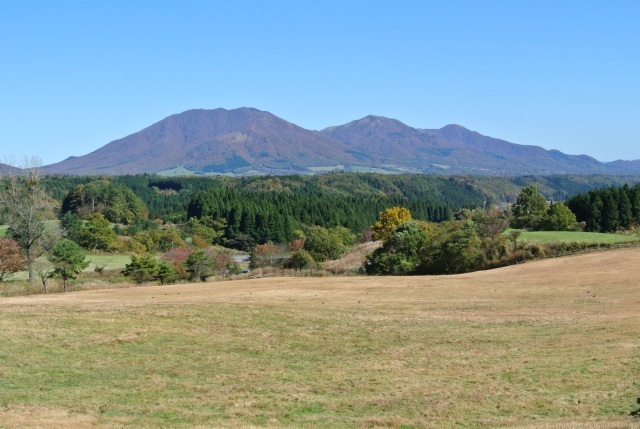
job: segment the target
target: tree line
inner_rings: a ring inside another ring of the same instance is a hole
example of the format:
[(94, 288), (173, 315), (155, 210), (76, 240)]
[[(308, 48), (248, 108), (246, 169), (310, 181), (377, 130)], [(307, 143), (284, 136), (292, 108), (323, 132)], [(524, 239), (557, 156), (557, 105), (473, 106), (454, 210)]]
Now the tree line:
[[(167, 262), (175, 273), (174, 278), (202, 278), (200, 266), (216, 266), (214, 271), (231, 270), (230, 256), (217, 254), (208, 248), (218, 245), (250, 251), (260, 260), (271, 263), (283, 254), (280, 244), (287, 244), (291, 267), (299, 268), (337, 257), (355, 240), (355, 236), (372, 226), (375, 239), (382, 239), (385, 245), (371, 258), (369, 273), (459, 272), (502, 263), (517, 253), (516, 239), (496, 232), (506, 224), (516, 228), (557, 230), (579, 228), (582, 221), (588, 230), (609, 232), (634, 225), (640, 209), (640, 185), (603, 188), (573, 197), (566, 203), (548, 203), (536, 186), (525, 186), (509, 211), (489, 210), (492, 194), (483, 190), (479, 180), (494, 184), (508, 179), (407, 175), (389, 176), (374, 174), (337, 173), (316, 176), (244, 177), (183, 177), (169, 178), (150, 175), (106, 177), (41, 176), (35, 167), (11, 172), (0, 177), (0, 222), (8, 224), (7, 235), (13, 242), (0, 242), (0, 255), (7, 263), (0, 267), (0, 281), (18, 267), (17, 248), (28, 270), (30, 281), (50, 275), (62, 278), (65, 285), (82, 267), (81, 251), (109, 251), (139, 255), (144, 253), (165, 254), (179, 248), (187, 248), (198, 257), (171, 260), (148, 269), (149, 261), (139, 258), (131, 263), (149, 272), (143, 276), (132, 267), (126, 272), (141, 278), (154, 277), (167, 282)], [(52, 272), (38, 272), (37, 259), (44, 254), (58, 267)], [(48, 232), (45, 220), (60, 218), (60, 229)]]
[(633, 186), (626, 184), (621, 187), (608, 187), (589, 191), (572, 197), (565, 203), (575, 215), (579, 222), (584, 222), (586, 231), (599, 232), (614, 232), (620, 229), (628, 229), (637, 225), (640, 220), (640, 183)]

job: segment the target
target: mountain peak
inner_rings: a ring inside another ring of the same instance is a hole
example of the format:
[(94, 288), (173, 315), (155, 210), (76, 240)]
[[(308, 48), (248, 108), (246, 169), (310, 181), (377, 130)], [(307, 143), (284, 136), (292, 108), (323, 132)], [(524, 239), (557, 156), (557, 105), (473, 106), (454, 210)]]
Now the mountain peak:
[(395, 119), (373, 115), (319, 131), (307, 130), (265, 111), (249, 107), (233, 109), (192, 109), (168, 117), (138, 132), (114, 141), (87, 155), (69, 158), (62, 162), (45, 167), (46, 172), (78, 175), (155, 173), (172, 174), (189, 171), (195, 174), (308, 174), (339, 169), (347, 171), (377, 171), (395, 173), (414, 172), (444, 174), (483, 174), (504, 175), (577, 173), (620, 174), (640, 171), (640, 166), (635, 163), (618, 162), (606, 165), (586, 156), (573, 156), (535, 146), (524, 146), (489, 137), (455, 124), (434, 130), (415, 129)]

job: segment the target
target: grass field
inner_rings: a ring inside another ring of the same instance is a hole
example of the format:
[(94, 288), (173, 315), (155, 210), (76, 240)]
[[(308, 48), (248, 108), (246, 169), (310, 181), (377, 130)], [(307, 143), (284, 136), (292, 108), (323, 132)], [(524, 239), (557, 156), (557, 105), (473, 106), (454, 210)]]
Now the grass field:
[[(45, 221), (45, 225), (46, 229), (50, 229), (55, 227), (59, 224), (59, 220), (48, 220), (50, 221)], [(5, 237), (8, 227), (8, 225), (0, 225), (0, 237)]]
[(639, 239), (635, 236), (629, 236), (617, 234), (612, 234), (588, 232), (570, 231), (524, 231), (519, 239), (529, 241), (538, 241), (542, 243), (577, 242), (608, 244), (633, 242)]
[(127, 255), (113, 254), (103, 254), (95, 255), (91, 254), (86, 256), (90, 263), (90, 264), (85, 271), (93, 271), (98, 266), (103, 267), (107, 270), (123, 270), (126, 264), (129, 264), (131, 261), (131, 257)]
[(411, 428), (624, 428), (640, 426), (629, 413), (638, 409), (640, 327), (640, 249), (635, 248), (532, 262), (500, 269), (455, 276), (421, 277), (376, 277), (266, 278), (242, 281), (121, 289), (0, 299), (0, 428), (154, 428), (158, 427)]
[[(105, 254), (94, 255), (90, 254), (86, 256), (90, 262), (89, 266), (83, 272), (93, 272), (97, 266), (104, 267), (105, 270), (113, 271), (120, 270), (124, 270), (126, 264), (131, 263), (131, 258), (127, 255)], [(26, 271), (21, 271), (14, 274), (9, 278), (12, 280), (26, 280), (28, 277), (28, 272)], [(46, 256), (42, 256), (37, 260), (47, 261)]]

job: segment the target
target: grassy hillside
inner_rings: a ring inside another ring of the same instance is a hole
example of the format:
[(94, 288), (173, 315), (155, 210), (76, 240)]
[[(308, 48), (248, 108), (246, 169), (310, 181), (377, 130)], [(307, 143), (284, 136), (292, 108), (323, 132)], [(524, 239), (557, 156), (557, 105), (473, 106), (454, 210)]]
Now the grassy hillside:
[(502, 269), (455, 276), (395, 278), (267, 278), (243, 281), (110, 290), (0, 299), (0, 428), (228, 427), (335, 428), (387, 427), (490, 428), (617, 428), (638, 426), (629, 413), (636, 410), (640, 387), (637, 382), (640, 314), (639, 266), (640, 248), (527, 263)]
[(627, 243), (637, 241), (639, 237), (633, 236), (589, 232), (569, 231), (524, 231), (519, 238), (528, 241), (538, 241), (542, 243), (578, 242), (601, 244)]
[(131, 257), (127, 255), (109, 254), (101, 254), (99, 255), (87, 255), (87, 259), (90, 260), (90, 264), (85, 271), (93, 271), (97, 267), (102, 267), (107, 270), (120, 270), (125, 268), (125, 265), (131, 263)]

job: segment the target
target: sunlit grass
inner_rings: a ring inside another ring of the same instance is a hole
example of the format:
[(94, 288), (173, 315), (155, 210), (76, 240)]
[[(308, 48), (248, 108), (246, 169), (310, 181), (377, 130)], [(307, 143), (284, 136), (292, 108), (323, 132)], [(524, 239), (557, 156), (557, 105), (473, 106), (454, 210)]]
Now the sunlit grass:
[(637, 241), (639, 237), (626, 235), (601, 233), (574, 231), (523, 231), (519, 239), (529, 241), (537, 241), (543, 243), (579, 242), (599, 244), (606, 244), (625, 243)]
[[(541, 427), (602, 428), (633, 427), (635, 421), (627, 415), (636, 408), (639, 340), (637, 335), (640, 295), (637, 286), (638, 249), (548, 260), (460, 276), (375, 278), (282, 278), (98, 291), (0, 300), (0, 427), (285, 427), (290, 428), (431, 427), (446, 428)], [(60, 417), (58, 422), (41, 423), (51, 415)]]

